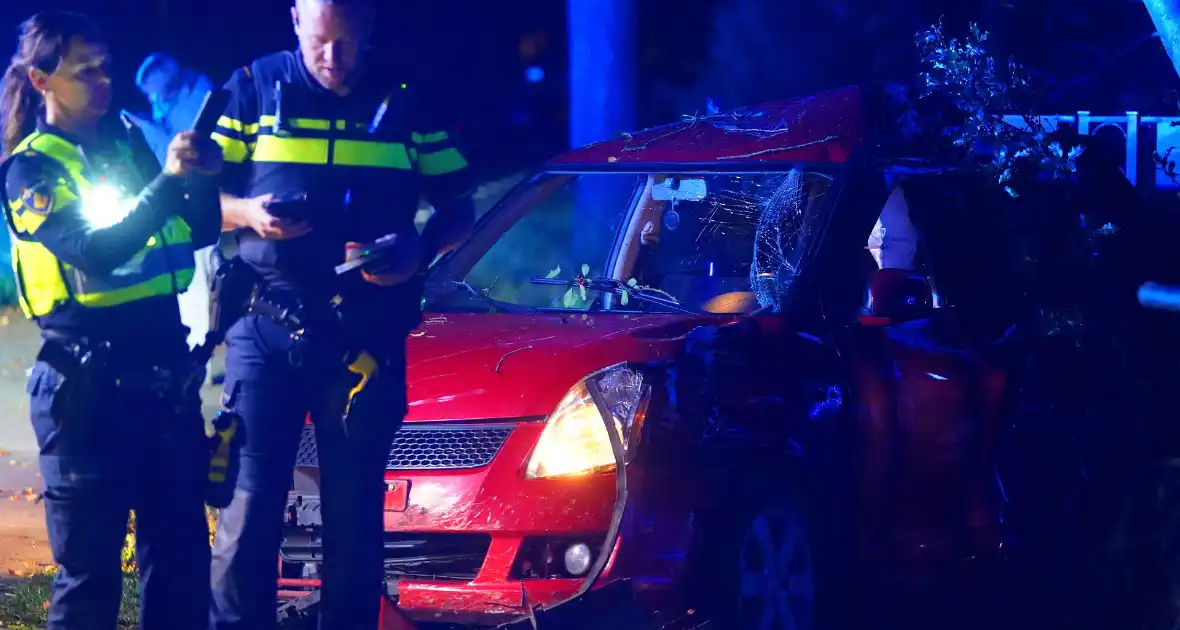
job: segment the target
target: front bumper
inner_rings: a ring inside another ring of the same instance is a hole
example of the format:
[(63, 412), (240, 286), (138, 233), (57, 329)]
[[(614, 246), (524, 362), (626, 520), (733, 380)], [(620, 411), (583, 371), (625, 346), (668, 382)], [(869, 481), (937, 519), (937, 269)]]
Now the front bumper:
[[(396, 592), (399, 608), (412, 619), (480, 624), (499, 623), (519, 616), (532, 608), (557, 605), (578, 594), (585, 579), (566, 570), (559, 549), (581, 542), (600, 555), (614, 512), (617, 479), (611, 473), (572, 478), (527, 480), (522, 472), (544, 425), (540, 422), (509, 425), (405, 425), (390, 459), (399, 458), (402, 468), (386, 471), (386, 482), (409, 485), (403, 506), (399, 496), (387, 495), (385, 522), (386, 577)], [(279, 587), (293, 596), (299, 590), (317, 585), (321, 545), (319, 539), (318, 463), (312, 461), (304, 447), (289, 504), (287, 529), (281, 554), (283, 577)], [(468, 448), (456, 443), (457, 430), (482, 438), (478, 448)], [(430, 466), (453, 466), (462, 458), (471, 463), (489, 462), (479, 467), (436, 469)], [(610, 575), (617, 547), (602, 576)], [(432, 441), (416, 451), (405, 445)], [(486, 437), (499, 434), (504, 436), (500, 445)], [(442, 460), (437, 462), (424, 461), (425, 453)]]

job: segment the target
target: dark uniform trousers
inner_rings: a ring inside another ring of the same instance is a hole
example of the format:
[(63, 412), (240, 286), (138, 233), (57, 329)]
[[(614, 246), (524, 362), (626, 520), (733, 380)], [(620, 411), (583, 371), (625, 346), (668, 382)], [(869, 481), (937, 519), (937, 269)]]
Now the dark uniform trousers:
[(140, 574), (141, 627), (146, 629), (193, 630), (204, 627), (208, 608), (209, 532), (203, 504), (209, 454), (197, 395), (179, 414), (173, 401), (130, 377), (121, 387), (100, 389), (97, 399), (82, 400), (78, 380), (67, 377), (44, 361), (36, 362), (28, 382), (32, 423), (39, 446), (48, 537), (54, 561), (59, 565), (48, 613), (47, 630), (112, 630), (116, 625), (123, 578), (120, 559), (131, 509), (135, 511), (136, 559)]
[(375, 629), (377, 625), (381, 597), (385, 594), (383, 529), (384, 473), (392, 440), (406, 412), (404, 336), (388, 352), (378, 377), (369, 384), (352, 408), (346, 432), (342, 419), (343, 409), (319, 417), (317, 410), (329, 386), (344, 368), (340, 360), (315, 355), (314, 346), (295, 354), (287, 330), (278, 323), (257, 315), (246, 315), (227, 334), (226, 378), (224, 403), (242, 417), (239, 475), (233, 501), (221, 514), (213, 550), (211, 627), (217, 630), (240, 629), (261, 630), (275, 627), (279, 548), (285, 509), (299, 442), (307, 412), (312, 411), (319, 459), (323, 552), (320, 628), (327, 630)]

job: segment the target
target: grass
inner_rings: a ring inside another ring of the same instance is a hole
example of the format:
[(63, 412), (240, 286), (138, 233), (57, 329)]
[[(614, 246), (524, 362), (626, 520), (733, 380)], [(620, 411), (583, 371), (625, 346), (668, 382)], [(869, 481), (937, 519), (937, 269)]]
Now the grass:
[[(45, 627), (52, 581), (57, 570), (51, 569), (33, 575), (23, 579), (6, 593), (0, 595), (0, 622), (5, 629), (22, 630), (39, 630)], [(118, 619), (117, 630), (131, 630), (138, 626), (138, 573), (125, 571), (123, 579), (123, 592)]]
[[(51, 567), (20, 579), (17, 583), (5, 592), (0, 592), (0, 628), (7, 630), (40, 630), (45, 627), (55, 567)], [(132, 512), (128, 525), (128, 531), (122, 553), (123, 585), (117, 630), (131, 630), (138, 627), (139, 613), (139, 577), (135, 561), (135, 520)], [(207, 520), (210, 527), (210, 545), (217, 525), (217, 512), (211, 508), (206, 508)]]

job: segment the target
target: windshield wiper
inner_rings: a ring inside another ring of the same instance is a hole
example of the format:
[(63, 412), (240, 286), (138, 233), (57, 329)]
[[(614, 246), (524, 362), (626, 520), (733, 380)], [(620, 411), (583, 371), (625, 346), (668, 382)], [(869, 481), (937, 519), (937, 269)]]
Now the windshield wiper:
[(490, 297), (486, 293), (477, 290), (465, 281), (452, 281), (456, 292), (460, 292), (468, 295), (495, 308), (508, 312), (523, 313), (531, 313), (535, 311), (532, 308), (515, 304), (500, 301)]
[(632, 286), (614, 279), (591, 279), (578, 275), (572, 280), (562, 280), (557, 278), (535, 277), (530, 279), (530, 283), (539, 285), (564, 286), (572, 289), (581, 287), (587, 290), (622, 296), (685, 314), (700, 315), (704, 313), (682, 307), (675, 301), (645, 290), (639, 287)]

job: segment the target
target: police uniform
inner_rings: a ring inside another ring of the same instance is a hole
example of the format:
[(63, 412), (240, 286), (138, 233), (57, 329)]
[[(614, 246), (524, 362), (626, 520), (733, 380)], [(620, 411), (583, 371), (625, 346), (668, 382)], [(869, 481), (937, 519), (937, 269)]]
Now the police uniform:
[(137, 559), (142, 578), (142, 622), (145, 627), (198, 628), (209, 554), (203, 495), (207, 450), (198, 392), (180, 393), (188, 365), (186, 331), (181, 322), (176, 297), (192, 280), (194, 247), (215, 241), (221, 225), (214, 183), (188, 188), (183, 180), (161, 174), (144, 188), (135, 160), (122, 143), (81, 144), (64, 132), (41, 122), (37, 131), (20, 143), (5, 166), (6, 207), (21, 309), (40, 326), (45, 340), (28, 382), (32, 425), (38, 442), (49, 543), (58, 568), (48, 615), (48, 628), (110, 628), (115, 626), (121, 593), (120, 557), (130, 510), (136, 511)]
[(213, 554), (213, 628), (273, 628), (278, 554), (284, 510), (303, 422), (309, 410), (315, 423), (323, 500), (324, 556), (320, 622), (322, 628), (376, 628), (379, 600), (383, 592), (383, 475), (392, 438), (405, 413), (404, 347), (406, 334), (420, 322), (420, 294), (411, 283), (383, 288), (361, 281), (357, 273), (336, 277), (334, 267), (344, 261), (346, 242), (370, 242), (386, 234), (416, 235), (414, 220), (422, 193), (438, 205), (465, 196), (470, 190), (468, 165), (446, 129), (425, 124), (424, 111), (415, 104), (415, 90), (390, 73), (371, 68), (346, 98), (324, 89), (313, 79), (297, 52), (282, 52), (259, 59), (233, 75), (226, 86), (233, 96), (214, 137), (224, 148), (223, 190), (241, 197), (306, 195), (312, 211), (310, 234), (289, 240), (263, 240), (250, 229), (237, 232), (238, 254), (263, 277), (267, 295), (314, 310), (344, 290), (355, 317), (349, 328), (366, 331), (368, 349), (379, 348), (385, 365), (378, 383), (381, 414), (349, 420), (346, 432), (340, 422), (340, 409), (316, 412), (331, 371), (341, 369), (339, 356), (315, 355), (316, 314), (304, 315), (312, 340), (300, 345), (290, 339), (289, 329), (262, 315), (247, 315), (228, 332), (224, 404), (242, 417), (239, 475), (233, 503), (221, 513)]

